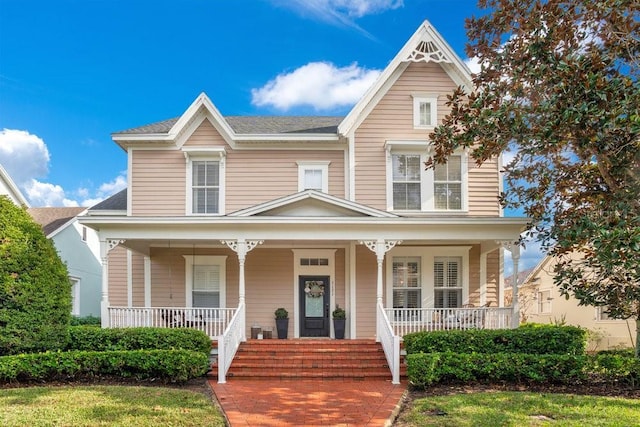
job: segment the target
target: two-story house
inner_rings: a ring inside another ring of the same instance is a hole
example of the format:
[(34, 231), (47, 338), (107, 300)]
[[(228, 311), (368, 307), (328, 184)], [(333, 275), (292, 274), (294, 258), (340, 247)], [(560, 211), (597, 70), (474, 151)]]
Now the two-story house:
[(447, 163), (428, 170), (423, 166), (429, 155), (429, 133), (447, 112), (446, 96), (459, 85), (472, 88), (468, 68), (426, 20), (396, 55), (370, 89), (345, 117), (285, 117), (223, 116), (205, 94), (201, 94), (180, 117), (112, 134), (113, 139), (128, 155), (128, 189), (92, 208), (82, 222), (100, 232), (103, 265), (102, 316), (103, 326), (164, 325), (180, 324), (203, 328), (220, 343), (222, 358), (247, 336), (251, 325), (274, 326), (274, 311), (281, 306), (289, 311), (289, 337), (333, 337), (330, 314), (337, 305), (347, 310), (347, 338), (378, 338), (390, 349), (398, 336), (418, 329), (452, 327), (510, 327), (512, 308), (502, 308), (502, 246), (518, 239), (527, 219), (504, 217), (498, 200), (501, 184), (499, 158), (478, 167), (463, 150), (452, 155)]

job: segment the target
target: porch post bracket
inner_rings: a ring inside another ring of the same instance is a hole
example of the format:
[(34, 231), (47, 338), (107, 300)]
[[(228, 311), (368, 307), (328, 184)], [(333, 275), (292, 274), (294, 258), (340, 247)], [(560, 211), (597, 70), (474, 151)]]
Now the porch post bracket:
[(236, 240), (222, 240), (221, 242), (226, 245), (240, 256), (244, 257), (246, 254), (252, 250), (258, 245), (262, 244), (264, 240), (249, 240), (240, 239)]
[(107, 252), (109, 252), (115, 248), (120, 244), (124, 243), (127, 240), (121, 239), (106, 239), (107, 247)]
[(519, 326), (520, 316), (520, 312), (518, 292), (518, 273), (520, 254), (520, 241), (498, 241), (496, 242), (506, 249), (511, 252), (513, 265), (512, 284), (512, 328), (516, 328)]

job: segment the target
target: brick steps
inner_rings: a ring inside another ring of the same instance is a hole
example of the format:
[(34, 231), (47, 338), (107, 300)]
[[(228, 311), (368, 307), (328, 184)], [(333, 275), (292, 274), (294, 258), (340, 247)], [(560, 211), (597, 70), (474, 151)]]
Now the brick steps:
[[(299, 340), (250, 340), (241, 344), (227, 374), (227, 379), (258, 379), (271, 380), (311, 379), (326, 380), (353, 379), (357, 380), (376, 379), (390, 380), (391, 376), (381, 345), (372, 340), (335, 340), (301, 339)], [(212, 378), (217, 378), (217, 365), (215, 362), (209, 374)], [(401, 368), (401, 376), (406, 376), (406, 368), (403, 364)]]

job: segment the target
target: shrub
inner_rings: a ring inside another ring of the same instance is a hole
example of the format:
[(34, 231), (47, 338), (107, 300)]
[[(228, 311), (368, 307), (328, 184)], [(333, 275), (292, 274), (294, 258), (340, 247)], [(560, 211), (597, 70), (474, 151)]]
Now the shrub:
[(195, 329), (179, 328), (174, 329), (162, 328), (97, 328), (89, 326), (75, 326), (69, 328), (70, 338), (66, 350), (97, 351), (132, 350), (156, 349), (161, 350), (182, 349), (200, 352), (208, 356), (211, 350), (211, 339), (203, 332)]
[(87, 316), (83, 317), (73, 316), (72, 315), (70, 323), (71, 326), (101, 326), (101, 318), (94, 316)]
[(102, 352), (90, 351), (55, 352), (35, 353), (0, 357), (0, 382), (20, 382), (89, 379), (99, 377), (114, 377), (129, 378), (141, 380), (148, 379), (159, 379), (166, 382), (179, 382), (204, 375), (209, 368), (208, 357), (200, 352), (185, 350), (137, 350), (135, 351), (106, 351)]
[(581, 355), (544, 354), (540, 355), (519, 353), (496, 353), (492, 354), (474, 353), (466, 353), (460, 354), (451, 352), (408, 354), (407, 359), (407, 370), (409, 381), (413, 386), (423, 387), (441, 382), (457, 382), (461, 383), (478, 381), (483, 382), (534, 383), (562, 383), (569, 384), (586, 378), (585, 367), (588, 357)]
[(34, 222), (24, 209), (16, 206), (5, 196), (0, 196), (0, 331), (0, 355), (61, 349), (65, 346), (68, 338), (67, 331), (70, 319), (71, 305), (71, 286), (65, 265), (60, 259), (52, 242), (46, 238), (40, 226)]
[(633, 349), (627, 354), (611, 354), (604, 352), (588, 357), (588, 370), (594, 381), (611, 382), (625, 382), (634, 387), (640, 385), (640, 359), (635, 357), (635, 353)]
[(499, 330), (464, 330), (421, 332), (410, 334), (404, 336), (404, 343), (407, 353), (451, 352), (456, 353), (516, 353), (539, 354), (561, 354), (580, 355), (584, 354), (586, 345), (586, 331), (578, 327), (566, 326), (541, 325), (536, 327), (524, 326), (517, 329)]

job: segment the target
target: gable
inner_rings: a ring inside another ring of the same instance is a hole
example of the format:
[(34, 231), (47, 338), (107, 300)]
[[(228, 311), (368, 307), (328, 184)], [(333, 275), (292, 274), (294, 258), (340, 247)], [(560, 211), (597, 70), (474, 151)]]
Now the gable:
[(191, 135), (186, 140), (183, 147), (200, 147), (221, 146), (225, 146), (227, 145), (224, 139), (218, 130), (213, 125), (208, 117), (204, 117), (199, 125)]
[(346, 208), (330, 204), (326, 202), (314, 199), (306, 199), (279, 207), (261, 212), (254, 216), (270, 216), (293, 217), (363, 217), (368, 216), (360, 212), (355, 211)]

